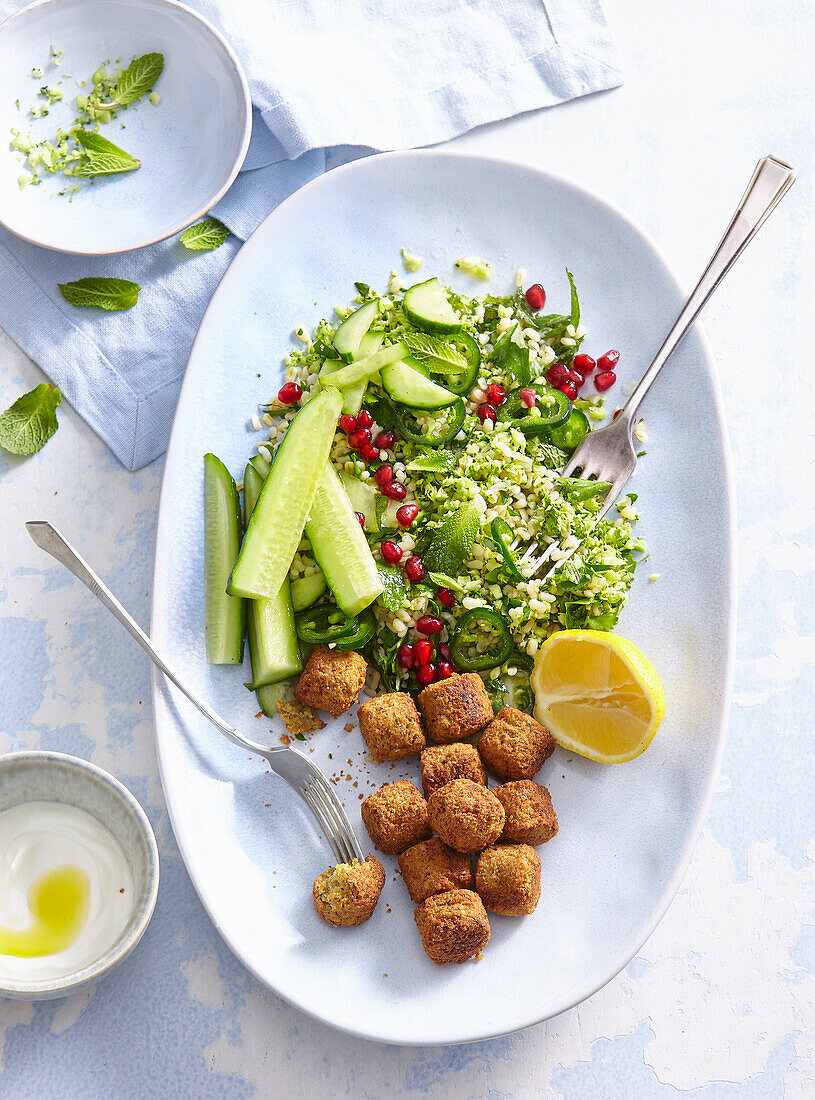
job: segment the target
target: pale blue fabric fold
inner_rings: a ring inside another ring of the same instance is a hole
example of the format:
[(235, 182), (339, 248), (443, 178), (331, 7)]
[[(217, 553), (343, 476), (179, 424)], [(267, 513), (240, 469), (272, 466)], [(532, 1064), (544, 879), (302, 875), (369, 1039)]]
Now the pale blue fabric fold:
[[(418, 147), (441, 142), (479, 125), (618, 85), (621, 79), (614, 44), (597, 0), (365, 0), (186, 0), (228, 36), (246, 69), (254, 105), (252, 142), (241, 174), (213, 212), (234, 234), (212, 253), (189, 253), (174, 239), (134, 253), (97, 259), (66, 256), (29, 245), (0, 228), (0, 326), (34, 359), (126, 466), (135, 470), (164, 452), (191, 343), (207, 302), (241, 243), (284, 198), (340, 160), (378, 150)], [(56, 284), (82, 276), (103, 274), (133, 279), (143, 287), (137, 307), (117, 315), (76, 308), (62, 300)], [(0, 18), (24, 6), (14, 0), (0, 0)]]

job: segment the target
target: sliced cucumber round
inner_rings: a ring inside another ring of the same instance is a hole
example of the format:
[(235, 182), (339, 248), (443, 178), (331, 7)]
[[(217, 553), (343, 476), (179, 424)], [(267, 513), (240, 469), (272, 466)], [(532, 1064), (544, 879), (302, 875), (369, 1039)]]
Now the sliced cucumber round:
[(462, 326), (460, 319), (451, 306), (438, 279), (434, 278), (410, 287), (405, 293), (403, 301), (403, 309), (410, 322), (418, 328), (429, 333), (450, 333), (460, 331)]
[(392, 400), (414, 409), (432, 410), (446, 407), (457, 401), (457, 395), (450, 390), (439, 385), (405, 362), (396, 362), (382, 369), (381, 373), (382, 385)]
[(333, 346), (343, 359), (347, 361), (356, 358), (359, 351), (361, 341), (370, 328), (378, 313), (378, 301), (373, 301), (364, 304), (342, 322), (338, 328), (333, 340)]

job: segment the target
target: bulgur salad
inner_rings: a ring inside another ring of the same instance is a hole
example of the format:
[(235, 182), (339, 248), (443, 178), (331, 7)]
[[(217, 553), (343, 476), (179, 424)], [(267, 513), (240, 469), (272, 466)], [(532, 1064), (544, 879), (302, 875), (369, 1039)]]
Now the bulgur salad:
[[(432, 277), (406, 288), (394, 274), (385, 293), (357, 282), (355, 299), (310, 331), (295, 329), (299, 346), (285, 358), (285, 384), (250, 420), (251, 429), (266, 432), (238, 485), (215, 455), (205, 458), (207, 621), (207, 655), (213, 663), (240, 663), (248, 637), (253, 687), (265, 712), (272, 714), (312, 644), (361, 652), (368, 662), (368, 691), (418, 691), (457, 672), (478, 672), (496, 709), (507, 703), (531, 713), (529, 674), (540, 645), (557, 629), (611, 630), (625, 602), (644, 543), (634, 532), (634, 495), (621, 499), (614, 518), (595, 519), (609, 485), (562, 476), (563, 465), (588, 431), (607, 416), (603, 395), (616, 380), (616, 350), (594, 359), (580, 350), (586, 338), (575, 281), (567, 271), (569, 307), (564, 313), (546, 313), (544, 289), (536, 283), (524, 291), (520, 271), (513, 293), (461, 295)], [(550, 573), (536, 576), (530, 566), (536, 552), (559, 542)], [(477, 278), (491, 278), (490, 264), (471, 256), (456, 265)], [(421, 260), (405, 253), (405, 270), (415, 271)]]

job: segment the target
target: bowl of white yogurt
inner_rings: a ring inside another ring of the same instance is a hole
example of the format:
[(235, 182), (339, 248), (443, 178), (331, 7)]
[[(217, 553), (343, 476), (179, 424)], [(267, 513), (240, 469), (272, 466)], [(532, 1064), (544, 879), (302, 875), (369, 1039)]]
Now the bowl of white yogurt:
[(51, 751), (26, 751), (0, 756), (0, 996), (34, 1000), (64, 996), (104, 977), (133, 950), (148, 926), (154, 910), (159, 882), (158, 850), (151, 826), (138, 801), (119, 781), (95, 765), (75, 757)]

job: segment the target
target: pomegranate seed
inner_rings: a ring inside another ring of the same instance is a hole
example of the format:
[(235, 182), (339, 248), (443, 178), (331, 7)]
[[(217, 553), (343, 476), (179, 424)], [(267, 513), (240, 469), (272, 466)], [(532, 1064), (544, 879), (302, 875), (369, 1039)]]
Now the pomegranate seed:
[(572, 381), (567, 381), (557, 388), (568, 397), (573, 402), (577, 397), (577, 388)]
[(450, 657), (450, 650), (448, 644), (441, 642), (436, 642), (436, 656), (443, 660), (449, 661)]
[(357, 423), (358, 427), (363, 428), (370, 429), (374, 423), (373, 418), (369, 411), (363, 408), (357, 417)]
[(494, 407), (499, 406), (505, 402), (506, 398), (506, 392), (504, 387), (499, 384), (491, 384), (487, 386), (486, 394), (488, 403)]
[(408, 504), (400, 507), (396, 513), (396, 519), (398, 524), (404, 528), (410, 528), (417, 518), (419, 511), (418, 506), (414, 504)]
[(531, 409), (535, 407), (537, 400), (537, 394), (535, 390), (531, 388), (525, 388), (521, 390), (520, 397), (522, 402), (527, 408)]
[(364, 528), (365, 524), (365, 518), (364, 514), (359, 512), (355, 512), (355, 515), (360, 526)]
[(401, 560), (403, 552), (399, 546), (390, 540), (386, 540), (381, 543), (380, 549), (382, 558), (389, 564), (394, 565), (398, 564)]
[(357, 427), (357, 423), (356, 418), (348, 414), (342, 414), (339, 419), (339, 426), (347, 435), (355, 431)]
[(436, 667), (434, 675), (434, 681), (437, 682), (448, 678), (453, 675), (453, 669), (451, 664), (447, 661), (440, 661)]
[(427, 615), (423, 615), (418, 620), (416, 624), (416, 628), (419, 633), (427, 635), (431, 635), (441, 633), (444, 624), (441, 619), (435, 616)]
[(585, 376), (593, 371), (596, 365), (595, 360), (590, 356), (586, 354), (579, 354), (574, 357), (573, 366)]
[(406, 490), (403, 484), (393, 480), (381, 487), (381, 492), (390, 499), (397, 500), (402, 500), (406, 495)]
[(623, 409), (619, 408), (614, 411), (612, 419), (615, 420), (620, 414), (622, 410)]
[(611, 349), (597, 360), (597, 367), (599, 371), (604, 372), (611, 371), (615, 369), (619, 359), (619, 351)]
[(374, 472), (374, 480), (377, 486), (381, 487), (389, 483), (393, 480), (393, 472), (391, 464), (383, 464)]
[(539, 311), (544, 307), (546, 300), (546, 294), (544, 288), (539, 284), (534, 284), (526, 290), (525, 295), (528, 304), (532, 310)]
[(569, 380), (579, 389), (585, 384), (585, 377), (579, 370), (569, 370)]
[(548, 383), (556, 388), (569, 380), (569, 370), (563, 363), (557, 362), (550, 367), (546, 375)]
[(617, 377), (614, 371), (608, 370), (596, 374), (594, 380), (595, 387), (598, 392), (604, 392), (610, 388), (616, 381)]
[(381, 432), (375, 439), (374, 442), (379, 449), (388, 450), (392, 448), (395, 441), (395, 434), (391, 431)]
[(452, 591), (447, 588), (440, 588), (437, 592), (437, 597), (445, 608), (452, 608), (455, 604), (455, 597)]
[(425, 568), (422, 559), (417, 555), (411, 555), (408, 559), (405, 566), (405, 575), (409, 582), (416, 583), (422, 580), (425, 575)]
[(297, 383), (289, 382), (282, 386), (278, 393), (278, 400), (284, 404), (293, 404), (300, 400), (303, 392), (301, 387)]
[(415, 643), (413, 648), (418, 665), (425, 665), (429, 664), (433, 656), (433, 643), (424, 639)]
[(420, 686), (424, 687), (432, 683), (435, 677), (436, 669), (435, 665), (431, 664), (426, 664), (419, 667), (416, 671), (416, 678)]
[(365, 445), (371, 443), (371, 434), (369, 430), (364, 428), (358, 428), (349, 434), (348, 439), (349, 445), (354, 449), (360, 450)]
[(372, 444), (365, 444), (360, 449), (359, 453), (363, 460), (368, 463), (375, 461), (379, 458), (379, 451), (377, 447)]
[(488, 420), (495, 424), (496, 420), (496, 412), (492, 405), (488, 404), (481, 404), (476, 411), (476, 415), (481, 422), (483, 423)]
[(411, 669), (415, 666), (416, 660), (413, 646), (409, 644), (402, 644), (397, 651), (397, 659), (401, 667), (407, 669)]

